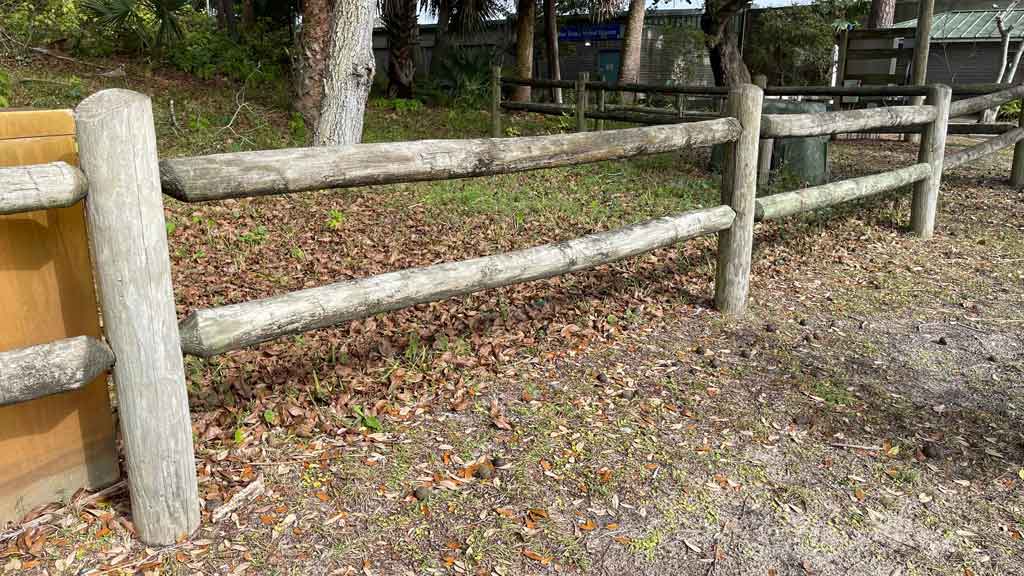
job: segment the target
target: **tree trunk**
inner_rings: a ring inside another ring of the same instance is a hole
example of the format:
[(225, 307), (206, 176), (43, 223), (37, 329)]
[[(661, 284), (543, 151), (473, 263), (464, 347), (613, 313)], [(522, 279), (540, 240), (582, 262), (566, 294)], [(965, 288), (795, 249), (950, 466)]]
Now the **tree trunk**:
[(706, 0), (704, 13), (701, 18), (701, 28), (705, 35), (705, 44), (708, 50), (716, 86), (733, 86), (751, 83), (751, 76), (743, 60), (738, 44), (738, 37), (730, 25), (741, 9), (746, 8), (750, 2), (743, 0)]
[(234, 7), (234, 0), (219, 0), (218, 9), (218, 21), (221, 28), (227, 31), (231, 38), (237, 38), (237, 25)]
[(331, 24), (331, 15), (334, 5), (334, 0), (304, 0), (301, 28), (296, 35), (296, 48), (293, 69), (295, 96), (294, 104), (296, 111), (302, 115), (309, 133), (314, 133), (319, 123), (320, 109), (323, 93), (324, 71), (330, 52)]
[(896, 0), (872, 0), (870, 13), (867, 27), (872, 29), (877, 28), (888, 28), (893, 25)]
[[(556, 80), (561, 80), (559, 54), (557, 12), (556, 0), (544, 0), (545, 34), (546, 56), (548, 67), (548, 73), (549, 79)], [(562, 97), (561, 88), (552, 88), (552, 101), (559, 104), (562, 104)]]
[(413, 91), (415, 72), (415, 53), (419, 32), (416, 0), (393, 0), (387, 3), (383, 18), (387, 34), (389, 51), (388, 70), (388, 97), (409, 99), (413, 97)]
[(429, 69), (430, 77), (434, 80), (439, 79), (442, 73), (444, 61), (447, 57), (450, 43), (449, 38), (451, 25), (452, 11), (452, 0), (439, 0), (437, 17), (438, 17), (437, 25), (435, 29), (434, 42), (431, 54), (431, 59)]
[(331, 17), (329, 58), (323, 71), (323, 92), (318, 123), (313, 136), (314, 146), (334, 146), (358, 143), (361, 139), (365, 106), (375, 71), (375, 63), (372, 47), (372, 35), (376, 12), (375, 0), (344, 0), (337, 3)]
[[(516, 63), (517, 77), (523, 79), (532, 79), (533, 65), (533, 40), (535, 20), (535, 0), (517, 0), (517, 15), (516, 30), (517, 34), (516, 45)], [(528, 102), (531, 98), (531, 88), (527, 86), (517, 86), (513, 92), (512, 101)]]
[(244, 28), (248, 28), (255, 24), (255, 0), (243, 0), (242, 9), (242, 23)]
[[(618, 81), (620, 84), (627, 83), (638, 83), (643, 39), (643, 33), (645, 13), (645, 0), (631, 0), (629, 6), (625, 36), (623, 43), (623, 52)], [(632, 104), (635, 99), (635, 93), (625, 91), (622, 95), (623, 104)]]

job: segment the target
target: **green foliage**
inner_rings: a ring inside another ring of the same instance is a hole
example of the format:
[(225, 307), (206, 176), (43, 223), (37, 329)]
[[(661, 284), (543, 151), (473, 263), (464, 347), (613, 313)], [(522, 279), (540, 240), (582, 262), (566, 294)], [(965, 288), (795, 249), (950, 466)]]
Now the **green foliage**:
[[(1017, 99), (1006, 103), (1001, 106), (998, 112), (998, 118), (1007, 121), (1015, 121), (1019, 119), (1021, 111), (1021, 101)], [(2, 87), (0, 87), (0, 98), (2, 98)], [(2, 79), (0, 79), (0, 86), (2, 86)]]
[(676, 27), (667, 29), (664, 40), (665, 53), (673, 59), (672, 68), (671, 83), (678, 85), (688, 85), (695, 84), (700, 79), (701, 71), (707, 57), (707, 53), (704, 42), (706, 37), (700, 29), (688, 27)]
[(827, 83), (831, 69), (834, 41), (837, 27), (848, 27), (869, 9), (870, 3), (865, 0), (825, 0), (813, 4), (788, 7), (784, 9), (766, 11), (756, 20), (748, 44), (746, 59), (752, 73), (766, 74), (770, 84), (785, 85), (804, 85)]
[(159, 49), (174, 43), (181, 38), (183, 33), (179, 17), (180, 13), (190, 4), (189, 0), (79, 0), (80, 9), (97, 27), (111, 31), (119, 37), (133, 36), (137, 38), (141, 47)]
[(340, 210), (336, 209), (332, 209), (329, 213), (327, 224), (328, 228), (333, 230), (337, 230), (344, 222), (346, 217), (344, 213)]
[(382, 426), (378, 418), (371, 414), (366, 413), (361, 406), (358, 405), (353, 407), (353, 411), (356, 415), (358, 419), (358, 424), (367, 428), (375, 432), (379, 432), (382, 430)]
[(252, 27), (241, 32), (237, 42), (224, 32), (218, 29), (215, 20), (207, 15), (187, 8), (182, 15), (183, 35), (180, 41), (168, 55), (169, 61), (176, 67), (201, 79), (209, 79), (216, 76), (222, 76), (238, 81), (250, 80), (257, 85), (282, 79), (286, 74), (288, 63), (286, 48), (290, 43), (288, 29), (277, 26), (268, 20), (260, 20)]
[(11, 87), (9, 74), (4, 70), (0, 69), (0, 108), (5, 108), (9, 106), (11, 93)]
[(62, 47), (83, 54), (97, 56), (105, 56), (112, 53), (117, 44), (117, 39), (109, 30), (87, 27), (88, 17), (79, 8), (77, 0), (10, 0), (2, 4), (3, 8), (0, 12), (0, 28), (20, 44), (33, 45), (58, 43)]
[(415, 99), (391, 98), (375, 98), (370, 101), (370, 107), (388, 110), (393, 110), (397, 112), (417, 111), (423, 109), (423, 103)]
[(441, 64), (437, 76), (431, 79), (432, 85), (425, 90), (433, 103), (456, 108), (467, 108), (478, 109), (486, 107), (491, 98), (491, 67), (494, 60), (493, 51), (486, 49), (459, 49), (451, 51)]

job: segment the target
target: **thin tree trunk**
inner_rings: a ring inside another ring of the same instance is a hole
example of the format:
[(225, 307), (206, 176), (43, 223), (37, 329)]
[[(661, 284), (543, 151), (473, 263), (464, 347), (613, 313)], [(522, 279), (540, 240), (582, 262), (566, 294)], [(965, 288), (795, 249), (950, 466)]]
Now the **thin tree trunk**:
[[(532, 79), (533, 65), (533, 40), (535, 20), (535, 0), (517, 0), (517, 18), (516, 27), (517, 31), (516, 48), (516, 63), (517, 77), (523, 79)], [(531, 88), (527, 86), (516, 86), (512, 96), (512, 101), (528, 102), (531, 98)]]
[[(619, 84), (628, 83), (638, 83), (641, 58), (645, 12), (645, 0), (631, 0), (629, 6), (625, 36), (623, 43), (623, 55), (618, 80)], [(629, 92), (623, 92), (622, 97), (624, 104), (632, 104), (635, 99), (635, 93)]]
[[(548, 75), (551, 80), (561, 80), (559, 53), (558, 25), (557, 20), (556, 0), (544, 0), (545, 35), (546, 55), (548, 66)], [(552, 88), (552, 101), (559, 104), (562, 104), (562, 97), (561, 88)]]
[[(996, 18), (997, 29), (1001, 37), (1001, 58), (995, 83), (1012, 82), (1019, 64), (1021, 56), (1024, 51), (1024, 43), (1020, 46), (1016, 52), (1011, 66), (1009, 59), (1009, 51), (1011, 36), (1014, 26), (1006, 27), (1004, 21), (1004, 17), (1018, 2), (1014, 2), (1004, 12), (999, 14)], [(984, 123), (990, 123), (995, 121), (998, 113), (998, 108), (993, 108), (983, 112), (980, 121)]]
[(868, 21), (868, 28), (888, 28), (893, 25), (896, 0), (872, 0), (870, 13)]
[(336, 5), (331, 18), (329, 57), (323, 73), (324, 80), (320, 114), (313, 140), (317, 146), (354, 144), (361, 140), (365, 106), (375, 71), (375, 63), (372, 48), (372, 34), (376, 11), (375, 0), (343, 0)]
[(255, 24), (255, 0), (243, 0), (242, 9), (242, 23), (244, 28), (248, 28)]
[(383, 18), (388, 38), (389, 55), (388, 66), (388, 97), (412, 99), (416, 65), (415, 60), (415, 50), (418, 43), (418, 20), (416, 0), (394, 0), (387, 4)]
[(438, 21), (435, 29), (434, 42), (431, 54), (431, 59), (429, 69), (430, 77), (435, 80), (441, 77), (444, 62), (447, 57), (449, 50), (450, 42), (449, 38), (451, 26), (452, 10), (452, 0), (439, 0), (438, 7)]
[(705, 44), (709, 52), (710, 61), (716, 86), (733, 86), (751, 83), (751, 76), (743, 60), (738, 44), (738, 37), (730, 24), (740, 11), (750, 3), (744, 0), (706, 0), (704, 13), (701, 18), (701, 28), (705, 35)]
[(218, 20), (222, 28), (227, 31), (231, 38), (237, 38), (237, 25), (234, 7), (234, 0), (219, 0)]
[(324, 70), (329, 57), (331, 32), (331, 16), (334, 6), (334, 0), (304, 0), (301, 28), (296, 35), (296, 46), (293, 70), (295, 95), (294, 104), (296, 110), (302, 115), (309, 133), (314, 133), (319, 123), (321, 102), (323, 94)]

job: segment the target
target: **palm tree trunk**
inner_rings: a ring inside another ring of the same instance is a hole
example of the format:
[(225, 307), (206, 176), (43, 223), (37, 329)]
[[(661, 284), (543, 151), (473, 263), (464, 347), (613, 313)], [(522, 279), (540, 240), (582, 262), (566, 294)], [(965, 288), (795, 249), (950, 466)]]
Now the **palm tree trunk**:
[[(557, 15), (556, 8), (556, 0), (544, 0), (545, 35), (546, 57), (548, 64), (548, 75), (551, 80), (561, 80), (560, 70)], [(560, 88), (552, 88), (552, 101), (556, 103), (562, 103), (562, 94)]]
[(392, 98), (412, 98), (415, 72), (415, 50), (418, 43), (418, 20), (416, 0), (398, 0), (388, 3), (383, 18), (388, 37), (389, 54), (388, 69), (388, 96)]
[[(628, 11), (626, 31), (623, 46), (623, 56), (618, 79), (619, 84), (630, 83), (638, 83), (641, 60), (641, 54), (646, 6), (645, 0), (631, 0)], [(623, 103), (630, 104), (635, 100), (635, 93), (625, 91), (622, 95)]]
[[(516, 29), (517, 33), (516, 46), (516, 61), (517, 77), (523, 79), (532, 79), (533, 65), (533, 37), (535, 21), (535, 0), (517, 0), (517, 18)], [(513, 101), (526, 102), (531, 99), (531, 88), (527, 86), (516, 86), (512, 96)]]

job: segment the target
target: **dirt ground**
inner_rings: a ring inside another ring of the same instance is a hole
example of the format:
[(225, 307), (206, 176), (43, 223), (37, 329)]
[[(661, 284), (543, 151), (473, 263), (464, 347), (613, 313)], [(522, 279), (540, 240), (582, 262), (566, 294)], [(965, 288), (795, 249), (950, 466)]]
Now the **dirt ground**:
[[(1008, 187), (1009, 153), (945, 175), (936, 236), (925, 242), (908, 234), (909, 204), (906, 193), (757, 226), (750, 314), (739, 320), (725, 319), (710, 307), (715, 240), (706, 238), (592, 271), (423, 306), (205, 361), (187, 358), (203, 512), (203, 525), (192, 539), (164, 549), (145, 548), (134, 536), (125, 492), (76, 504), (31, 530), (0, 533), (0, 574), (611, 574), (918, 575), (1024, 574), (1024, 194)], [(707, 202), (717, 194), (699, 153), (455, 183), (383, 187), (191, 206), (167, 201), (179, 312), (410, 266), (528, 246)], [(879, 140), (835, 143), (832, 152), (833, 177), (842, 178), (911, 163), (916, 152), (905, 143)], [(552, 129), (523, 119), (523, 132)]]

